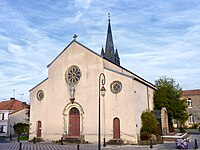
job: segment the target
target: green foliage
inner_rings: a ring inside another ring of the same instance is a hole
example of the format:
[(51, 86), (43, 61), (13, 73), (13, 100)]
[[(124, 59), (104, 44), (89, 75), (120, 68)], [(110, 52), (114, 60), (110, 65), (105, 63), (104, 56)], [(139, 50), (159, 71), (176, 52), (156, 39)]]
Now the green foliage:
[(197, 129), (198, 125), (199, 124), (194, 124), (189, 128), (192, 129)]
[(165, 106), (168, 112), (168, 119), (170, 124), (172, 120), (173, 119), (177, 119), (181, 124), (182, 125), (187, 120), (188, 116), (186, 110), (187, 106), (185, 100), (180, 100), (181, 94), (182, 96), (182, 90), (180, 86), (179, 88), (179, 84), (176, 84), (175, 80), (171, 78), (168, 78), (164, 76), (157, 80), (156, 80), (155, 84), (157, 88), (157, 89), (154, 94), (154, 99), (155, 109), (161, 110), (160, 109)]
[(141, 116), (142, 124), (141, 131), (140, 129), (141, 138), (142, 140), (146, 140), (150, 138), (151, 134), (157, 133), (156, 132), (157, 126), (157, 122), (155, 116), (150, 112), (143, 112)]
[(15, 123), (13, 127), (16, 134), (21, 135), (23, 133), (28, 133), (29, 129), (29, 125), (25, 123), (17, 123), (16, 125)]
[(29, 136), (21, 136), (20, 139), (20, 141), (25, 141), (29, 140)]

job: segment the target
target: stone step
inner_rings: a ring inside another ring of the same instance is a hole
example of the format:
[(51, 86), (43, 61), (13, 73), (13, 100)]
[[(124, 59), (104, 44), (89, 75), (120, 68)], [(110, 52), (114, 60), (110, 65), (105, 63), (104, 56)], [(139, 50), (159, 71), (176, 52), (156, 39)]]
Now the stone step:
[(63, 140), (64, 142), (71, 143), (80, 143), (80, 139), (78, 138), (67, 138)]
[(112, 139), (108, 141), (107, 144), (114, 145), (122, 145), (124, 143), (122, 139)]

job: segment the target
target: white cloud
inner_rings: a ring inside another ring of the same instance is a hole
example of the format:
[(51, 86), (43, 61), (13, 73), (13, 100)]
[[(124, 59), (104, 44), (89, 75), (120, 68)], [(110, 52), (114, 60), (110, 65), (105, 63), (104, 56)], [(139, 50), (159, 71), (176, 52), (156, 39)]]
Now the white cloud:
[(200, 51), (199, 49), (200, 45), (199, 41), (200, 37), (200, 4), (198, 0), (182, 1), (177, 5), (178, 0), (170, 1), (162, 1), (146, 0), (142, 1), (132, 0), (120, 1), (122, 0), (98, 1), (87, 0), (51, 1), (45, 1), (31, 2), (19, 1), (0, 1), (0, 61), (0, 87), (2, 87), (0, 93), (0, 99), (8, 98), (12, 96), (12, 89), (14, 88), (20, 93), (25, 93), (26, 101), (28, 98), (28, 90), (47, 77), (47, 70), (46, 66), (55, 58), (72, 39), (74, 32), (78, 35), (78, 41), (100, 54), (101, 46), (105, 46), (105, 42), (107, 29), (107, 13), (111, 12), (111, 22), (115, 46), (118, 50), (121, 60), (121, 64), (128, 69), (153, 83), (160, 76), (165, 75), (175, 78), (180, 84), (185, 89), (199, 88), (200, 75), (199, 60)]

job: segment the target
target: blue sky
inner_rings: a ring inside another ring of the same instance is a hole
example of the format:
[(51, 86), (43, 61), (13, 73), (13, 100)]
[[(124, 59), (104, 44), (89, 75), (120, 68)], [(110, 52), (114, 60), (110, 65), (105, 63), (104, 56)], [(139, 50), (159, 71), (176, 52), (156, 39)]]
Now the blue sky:
[(22, 100), (29, 102), (29, 90), (47, 77), (48, 75), (47, 65), (72, 41), (72, 35), (77, 34), (77, 41), (78, 41), (94, 51), (100, 54), (101, 47), (105, 45), (107, 26), (107, 13), (111, 12), (111, 22), (115, 48), (117, 48), (121, 59), (121, 65), (131, 71), (145, 79), (153, 83), (161, 76), (165, 76), (174, 78), (184, 90), (195, 89), (200, 89), (200, 7), (200, 0), (100, 0), (43, 0), (39, 1), (35, 0), (0, 0), (0, 90), (0, 101), (14, 96), (13, 88), (15, 91), (15, 97), (20, 100), (23, 92)]

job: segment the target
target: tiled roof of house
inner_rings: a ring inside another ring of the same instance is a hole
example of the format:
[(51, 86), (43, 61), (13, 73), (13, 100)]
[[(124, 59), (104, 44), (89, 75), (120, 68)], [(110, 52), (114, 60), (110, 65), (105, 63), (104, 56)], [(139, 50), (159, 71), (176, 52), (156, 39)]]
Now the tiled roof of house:
[[(9, 99), (11, 100), (8, 100), (0, 102), (0, 110), (16, 110), (17, 111), (23, 109), (23, 107), (22, 102), (13, 98)], [(24, 107), (27, 107), (27, 103), (26, 106)]]
[(187, 90), (183, 91), (182, 95), (184, 96), (193, 95), (200, 95), (200, 89), (196, 89), (198, 90)]

